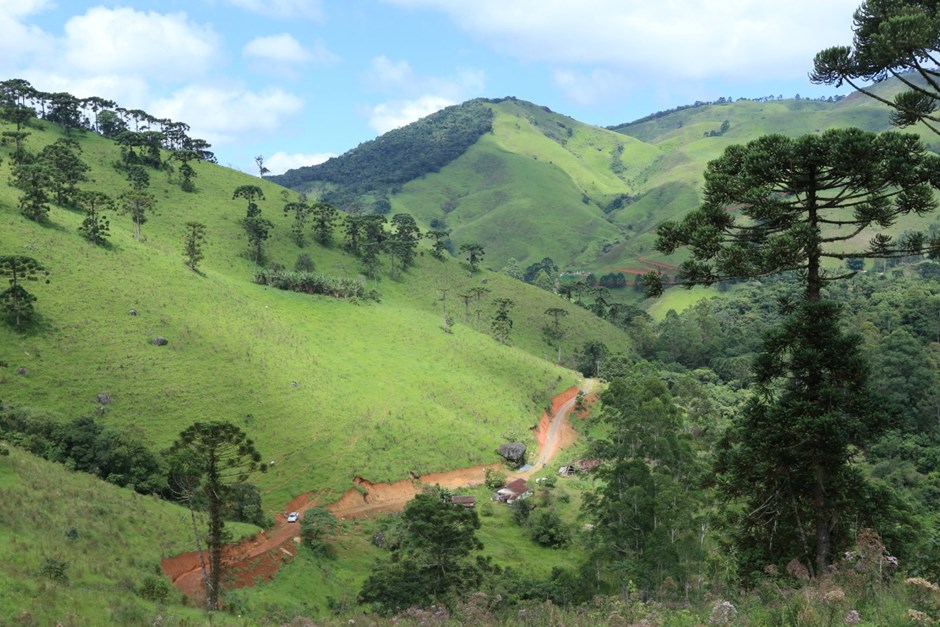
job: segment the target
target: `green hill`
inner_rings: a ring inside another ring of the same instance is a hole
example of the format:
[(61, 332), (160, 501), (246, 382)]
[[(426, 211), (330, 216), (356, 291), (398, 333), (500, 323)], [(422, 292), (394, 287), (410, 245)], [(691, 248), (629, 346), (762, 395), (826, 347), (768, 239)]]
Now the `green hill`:
[[(269, 260), (291, 267), (300, 252), (308, 253), (321, 273), (356, 278), (361, 262), (339, 249), (310, 244), (301, 250), (292, 241), (279, 186), (204, 162), (197, 163), (197, 193), (185, 193), (167, 173), (150, 171), (159, 211), (143, 227), (143, 241), (135, 241), (130, 217), (112, 215), (109, 246), (93, 246), (76, 233), (83, 216), (72, 210), (53, 206), (47, 226), (23, 218), (16, 207), (21, 192), (9, 185), (11, 145), (0, 151), (0, 251), (37, 257), (51, 271), (51, 283), (28, 286), (38, 298), (39, 321), (27, 334), (0, 327), (0, 372), (4, 401), (50, 412), (64, 420), (98, 411), (106, 424), (135, 426), (156, 450), (169, 444), (181, 430), (196, 420), (223, 419), (235, 422), (253, 437), (272, 470), (257, 479), (267, 509), (277, 511), (295, 495), (311, 490), (324, 490), (324, 499), (348, 489), (355, 474), (377, 481), (402, 479), (411, 471), (422, 473), (494, 461), (494, 449), (510, 434), (525, 438), (550, 393), (573, 383), (577, 374), (541, 359), (555, 354), (541, 339), (547, 307), (567, 307), (570, 331), (563, 347), (565, 357), (590, 338), (602, 341), (615, 350), (629, 350), (627, 337), (612, 326), (546, 292), (488, 272), (470, 276), (456, 259), (440, 262), (426, 255), (397, 281), (383, 269), (380, 281), (367, 284), (381, 291), (382, 302), (354, 302), (280, 291), (254, 284), (246, 240), (238, 221), (245, 213), (244, 200), (232, 201), (232, 191), (241, 184), (260, 184), (267, 198), (259, 206), (275, 227), (267, 248)], [(458, 296), (474, 285), (492, 290), (483, 303), (481, 330), (487, 332), (496, 296), (514, 299), (512, 346), (503, 346), (473, 327)], [(77, 137), (92, 173), (83, 187), (116, 194), (127, 186), (112, 166), (119, 154), (112, 141), (87, 132)], [(184, 222), (195, 219), (207, 225), (206, 258), (197, 274), (187, 269), (182, 258)], [(26, 143), (34, 151), (62, 136), (58, 128), (40, 121)], [(441, 290), (447, 290), (448, 308), (456, 322), (453, 334), (441, 332)], [(112, 402), (99, 408), (98, 394), (106, 393)], [(152, 344), (156, 335), (168, 339), (166, 347)]]
[[(483, 243), (487, 251), (485, 264), (498, 270), (513, 256), (524, 266), (549, 256), (564, 269), (599, 271), (617, 267), (638, 272), (650, 269), (644, 260), (663, 261), (652, 252), (655, 227), (663, 221), (680, 217), (697, 205), (705, 165), (731, 144), (744, 143), (771, 132), (795, 136), (849, 125), (876, 132), (890, 128), (887, 109), (861, 93), (830, 101), (799, 99), (740, 100), (705, 103), (652, 115), (636, 122), (599, 129), (517, 98), (469, 101), (361, 146), (321, 166), (304, 169), (305, 182), (299, 183), (297, 170), (280, 179), (300, 189), (334, 195), (335, 188), (309, 183), (311, 175), (323, 178), (347, 165), (368, 163), (348, 189), (354, 191), (352, 205), (368, 206), (381, 198), (380, 210), (409, 211), (425, 224), (451, 229), (454, 246), (471, 242)], [(436, 161), (433, 167), (413, 167), (411, 178), (389, 185), (385, 171), (376, 165), (385, 157), (392, 168), (406, 155), (420, 155), (435, 139), (448, 146), (447, 159)], [(491, 127), (455, 157), (456, 148), (466, 144), (472, 133), (449, 133), (459, 110), (465, 118), (485, 119), (480, 109), (491, 110)], [(875, 86), (876, 91), (886, 96), (899, 88), (895, 79)]]

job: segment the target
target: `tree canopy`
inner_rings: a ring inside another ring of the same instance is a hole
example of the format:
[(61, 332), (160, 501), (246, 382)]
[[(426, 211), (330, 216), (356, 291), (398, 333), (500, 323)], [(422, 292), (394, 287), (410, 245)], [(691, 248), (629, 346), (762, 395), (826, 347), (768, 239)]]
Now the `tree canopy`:
[[(891, 122), (902, 127), (921, 122), (934, 133), (940, 134), (940, 116), (936, 114), (940, 93), (940, 71), (937, 54), (940, 50), (940, 4), (934, 0), (865, 0), (854, 13), (854, 46), (834, 46), (817, 53), (814, 59), (814, 69), (810, 76), (813, 83), (841, 86), (843, 82), (892, 108)], [(880, 82), (890, 77), (896, 77), (906, 88), (890, 100), (863, 86), (863, 82)]]
[(225, 540), (223, 510), (233, 486), (246, 481), (254, 471), (266, 472), (267, 467), (261, 463), (261, 455), (255, 448), (253, 441), (237, 426), (223, 421), (196, 422), (182, 432), (169, 450), (167, 455), (171, 460), (171, 480), (175, 487), (190, 493), (200, 492), (207, 498), (209, 519), (207, 543), (210, 557), (210, 567), (206, 583), (207, 604), (210, 610), (217, 610), (220, 590), (222, 546)]
[[(703, 204), (679, 222), (666, 222), (659, 227), (656, 248), (667, 255), (686, 245), (693, 257), (680, 265), (678, 279), (687, 285), (710, 284), (730, 278), (757, 277), (795, 269), (804, 275), (809, 299), (818, 299), (822, 283), (836, 278), (822, 269), (821, 259), (900, 257), (940, 250), (940, 239), (911, 231), (896, 241), (879, 231), (891, 227), (898, 217), (909, 214), (924, 215), (937, 207), (931, 186), (940, 187), (940, 157), (929, 153), (917, 136), (891, 132), (877, 135), (856, 129), (833, 129), (821, 134), (793, 138), (770, 134), (744, 145), (732, 145), (706, 167)], [(655, 293), (663, 288), (659, 274), (649, 273), (643, 281)], [(866, 249), (852, 250), (852, 242), (867, 234), (871, 238)]]

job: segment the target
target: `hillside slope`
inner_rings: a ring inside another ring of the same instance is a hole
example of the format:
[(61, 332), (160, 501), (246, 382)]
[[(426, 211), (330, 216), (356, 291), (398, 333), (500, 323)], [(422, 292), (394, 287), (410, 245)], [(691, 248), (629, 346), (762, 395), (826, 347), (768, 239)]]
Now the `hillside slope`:
[[(12, 448), (7, 456), (0, 456), (0, 499), (4, 502), (0, 519), (0, 625), (100, 624), (151, 625), (162, 615), (161, 622), (184, 621), (190, 624), (204, 620), (204, 612), (179, 605), (179, 595), (160, 575), (160, 559), (192, 548), (193, 538), (189, 511), (181, 507), (116, 487), (82, 473), (70, 472), (60, 465), (47, 462)], [(247, 525), (229, 525), (235, 538), (256, 531)], [(164, 603), (143, 591), (149, 582), (151, 591), (164, 591)], [(235, 625), (235, 620), (220, 614), (214, 622)]]
[[(597, 271), (615, 267), (639, 270), (650, 268), (643, 260), (663, 261), (652, 251), (656, 226), (665, 220), (679, 218), (697, 205), (705, 166), (729, 145), (747, 142), (770, 132), (794, 136), (850, 125), (877, 132), (890, 128), (887, 108), (859, 93), (834, 102), (801, 99), (743, 100), (699, 105), (653, 115), (642, 120), (605, 129), (585, 124), (528, 102), (512, 98), (464, 103), (463, 107), (491, 109), (493, 126), (458, 156), (395, 187), (357, 179), (360, 206), (369, 206), (380, 194), (394, 211), (410, 211), (426, 224), (450, 228), (455, 246), (473, 241), (487, 248), (486, 265), (498, 270), (513, 256), (524, 266), (548, 256), (564, 268)], [(410, 137), (442, 137), (447, 132), (423, 121), (406, 128)], [(384, 144), (387, 148), (413, 154), (422, 152), (423, 142)], [(358, 149), (332, 160), (331, 169), (361, 157)], [(873, 88), (887, 96), (899, 87), (893, 79)], [(372, 160), (381, 159), (381, 141), (370, 146)], [(329, 189), (307, 186), (303, 189), (332, 193)], [(394, 163), (398, 153), (386, 155)], [(307, 169), (309, 174), (324, 166)]]
[[(279, 291), (251, 283), (253, 263), (246, 258), (247, 243), (238, 222), (245, 213), (244, 200), (232, 201), (232, 191), (241, 184), (261, 184), (267, 198), (259, 205), (275, 226), (267, 257), (290, 268), (301, 251), (311, 255), (321, 273), (357, 277), (361, 262), (338, 249), (311, 244), (301, 250), (290, 240), (290, 220), (282, 214), (281, 187), (206, 162), (197, 164), (197, 193), (186, 194), (162, 172), (150, 173), (160, 211), (143, 226), (144, 241), (135, 241), (129, 217), (112, 215), (109, 247), (92, 246), (77, 234), (81, 214), (54, 206), (47, 226), (28, 221), (16, 210), (19, 191), (9, 186), (9, 146), (0, 169), (0, 252), (34, 256), (51, 270), (51, 284), (29, 286), (38, 299), (39, 322), (27, 334), (0, 327), (0, 377), (5, 401), (35, 407), (66, 419), (99, 411), (107, 424), (134, 425), (158, 448), (168, 445), (181, 430), (196, 420), (232, 420), (252, 436), (272, 471), (257, 478), (269, 510), (279, 510), (296, 494), (323, 489), (325, 498), (348, 489), (357, 474), (374, 481), (398, 480), (408, 475), (494, 461), (494, 449), (508, 437), (530, 438), (527, 431), (552, 391), (572, 384), (577, 375), (541, 359), (554, 353), (540, 338), (547, 307), (560, 306), (570, 309), (566, 356), (587, 339), (599, 339), (615, 350), (630, 350), (626, 336), (610, 325), (544, 291), (486, 272), (471, 277), (456, 259), (441, 263), (425, 255), (399, 280), (368, 282), (382, 293), (382, 303), (352, 302)], [(515, 299), (513, 345), (504, 347), (466, 321), (458, 296), (472, 285), (492, 290), (483, 303), (481, 330), (488, 330), (495, 296)], [(82, 186), (116, 194), (127, 186), (112, 166), (118, 151), (111, 141), (88, 133), (79, 138), (93, 180)], [(188, 270), (182, 260), (184, 222), (197, 219), (207, 225), (206, 257), (199, 274)], [(40, 122), (27, 142), (33, 151), (61, 136), (58, 129)], [(457, 323), (453, 334), (442, 333), (440, 291), (447, 290), (449, 310)], [(112, 401), (101, 408), (96, 398), (105, 391)], [(168, 346), (154, 346), (155, 336), (168, 338)]]

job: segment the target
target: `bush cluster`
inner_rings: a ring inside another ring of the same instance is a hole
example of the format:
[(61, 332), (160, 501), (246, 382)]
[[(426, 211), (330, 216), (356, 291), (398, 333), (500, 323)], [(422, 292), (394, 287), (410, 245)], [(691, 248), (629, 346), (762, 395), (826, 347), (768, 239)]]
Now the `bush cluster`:
[(305, 271), (288, 271), (281, 269), (262, 268), (256, 271), (254, 279), (257, 284), (268, 285), (279, 289), (310, 294), (319, 294), (331, 296), (337, 298), (360, 298), (365, 296), (364, 286), (356, 280), (340, 277), (333, 277)]

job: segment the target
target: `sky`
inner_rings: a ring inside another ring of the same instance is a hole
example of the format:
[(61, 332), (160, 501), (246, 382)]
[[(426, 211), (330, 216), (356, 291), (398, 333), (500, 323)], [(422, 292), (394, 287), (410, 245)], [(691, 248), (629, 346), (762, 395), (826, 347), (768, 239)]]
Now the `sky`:
[(124, 106), (191, 125), (190, 135), (210, 141), (220, 164), (255, 173), (255, 156), (261, 155), (272, 174), (319, 162), (447, 106), (474, 98), (516, 96), (590, 124), (609, 126), (696, 101), (773, 95), (815, 97), (839, 93), (831, 87), (811, 85), (807, 77), (815, 53), (826, 47), (851, 43), (852, 14), (860, 0), (401, 0), (24, 0), (0, 0), (0, 80), (21, 77), (43, 92), (67, 91), (78, 97), (101, 96)]

